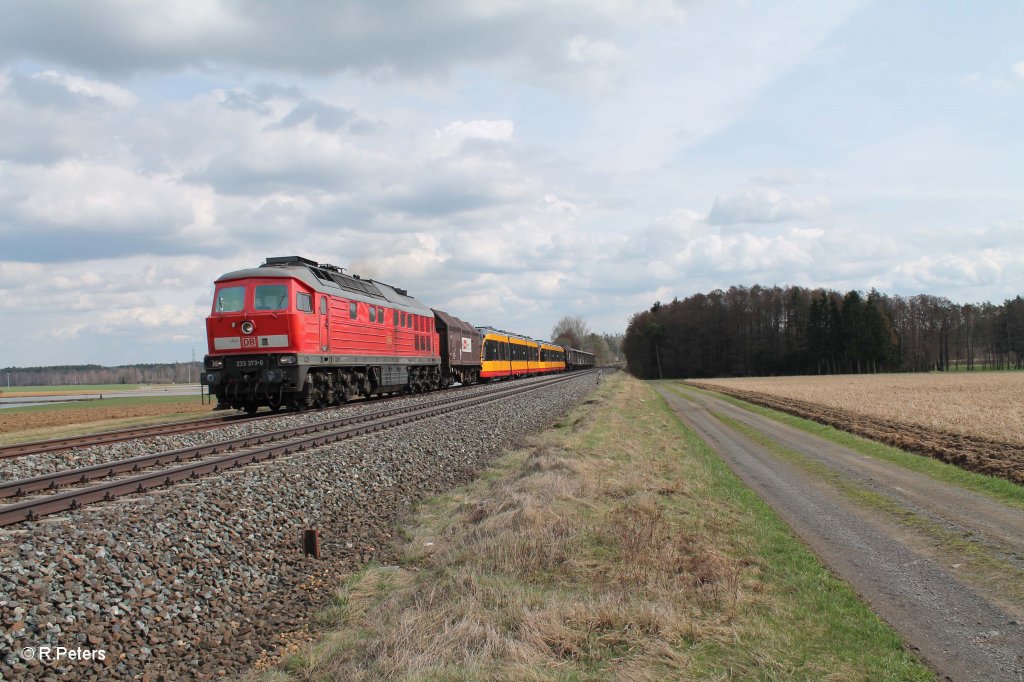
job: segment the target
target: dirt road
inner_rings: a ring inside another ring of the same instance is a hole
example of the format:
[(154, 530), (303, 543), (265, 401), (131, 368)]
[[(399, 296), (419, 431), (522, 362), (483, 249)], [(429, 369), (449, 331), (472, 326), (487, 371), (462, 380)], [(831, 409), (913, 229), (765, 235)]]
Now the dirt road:
[(835, 573), (851, 583), (877, 613), (899, 631), (906, 642), (942, 676), (955, 680), (1024, 680), (1024, 511), (843, 447), (679, 385), (665, 383), (654, 386), (683, 421), (720, 454), (738, 476), (764, 499)]

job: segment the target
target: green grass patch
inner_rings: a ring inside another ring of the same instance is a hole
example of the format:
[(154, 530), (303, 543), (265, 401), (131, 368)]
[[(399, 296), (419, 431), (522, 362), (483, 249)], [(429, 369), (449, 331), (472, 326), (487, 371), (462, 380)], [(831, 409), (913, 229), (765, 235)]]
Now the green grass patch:
[(752, 404), (724, 394), (677, 382), (663, 382), (683, 398), (688, 390), (720, 399), (753, 413), (764, 416), (851, 449), (859, 453), (889, 462), (940, 481), (982, 494), (1015, 508), (1024, 510), (1024, 487), (1001, 478), (975, 473), (930, 457), (912, 453), (840, 430), (823, 424), (772, 409)]

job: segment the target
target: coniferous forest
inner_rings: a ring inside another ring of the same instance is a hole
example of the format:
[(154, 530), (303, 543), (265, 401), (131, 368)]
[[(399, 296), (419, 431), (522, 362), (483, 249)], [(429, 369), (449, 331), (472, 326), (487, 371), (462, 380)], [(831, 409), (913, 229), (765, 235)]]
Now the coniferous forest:
[(1024, 368), (1024, 300), (1020, 296), (1002, 303), (959, 304), (927, 294), (908, 297), (885, 295), (873, 290), (868, 294), (796, 287), (764, 287), (757, 285), (695, 295), (665, 304), (658, 303), (631, 318), (622, 345), (629, 371), (642, 378), (658, 378), (858, 373), (904, 371), (938, 371)]

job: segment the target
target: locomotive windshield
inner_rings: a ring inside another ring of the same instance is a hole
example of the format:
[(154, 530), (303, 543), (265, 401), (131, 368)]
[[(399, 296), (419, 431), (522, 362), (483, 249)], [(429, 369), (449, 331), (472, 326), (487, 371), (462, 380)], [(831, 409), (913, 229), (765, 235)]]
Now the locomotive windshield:
[(254, 310), (261, 311), (287, 310), (288, 306), (288, 289), (287, 285), (257, 285), (255, 289), (255, 301)]
[(215, 312), (238, 312), (242, 311), (244, 304), (245, 286), (235, 286), (220, 289), (217, 293), (215, 301)]

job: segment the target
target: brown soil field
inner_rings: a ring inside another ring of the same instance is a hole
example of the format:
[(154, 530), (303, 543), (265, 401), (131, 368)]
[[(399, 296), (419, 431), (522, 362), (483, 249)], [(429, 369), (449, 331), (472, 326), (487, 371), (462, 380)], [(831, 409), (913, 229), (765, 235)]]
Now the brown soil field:
[[(197, 403), (193, 402), (169, 403), (101, 408), (73, 408), (6, 414), (0, 410), (0, 434), (4, 434), (77, 425), (94, 425), (98, 422), (110, 422), (189, 413), (207, 413), (212, 411), (212, 406)], [(114, 423), (110, 428), (117, 428)]]
[(927, 455), (978, 472), (1005, 478), (1024, 485), (1024, 373), (981, 373), (975, 374), (918, 374), (793, 377), (701, 380), (687, 383), (819, 422), (909, 451)]

